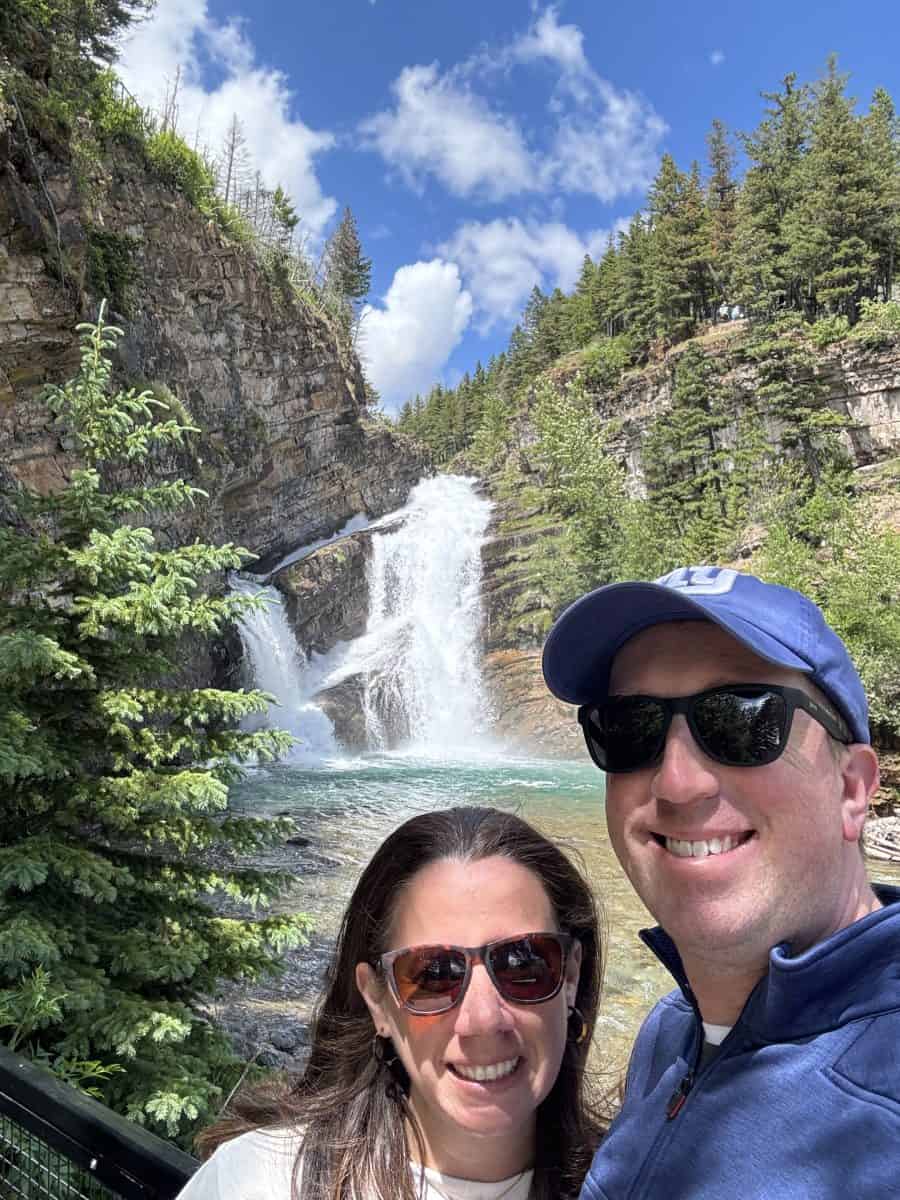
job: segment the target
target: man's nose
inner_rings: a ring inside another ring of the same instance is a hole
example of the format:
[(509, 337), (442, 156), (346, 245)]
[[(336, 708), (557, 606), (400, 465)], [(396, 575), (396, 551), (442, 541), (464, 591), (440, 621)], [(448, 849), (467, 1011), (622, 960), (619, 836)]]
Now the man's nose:
[(705, 754), (695, 740), (683, 715), (677, 714), (673, 719), (667, 735), (662, 757), (655, 770), (651, 785), (653, 794), (656, 798), (679, 804), (688, 803), (713, 797), (718, 794), (719, 784), (713, 761)]
[(466, 1037), (498, 1033), (510, 1030), (514, 1024), (512, 1012), (492, 982), (484, 965), (478, 962), (473, 968), (469, 984), (457, 1010), (455, 1026), (457, 1035)]

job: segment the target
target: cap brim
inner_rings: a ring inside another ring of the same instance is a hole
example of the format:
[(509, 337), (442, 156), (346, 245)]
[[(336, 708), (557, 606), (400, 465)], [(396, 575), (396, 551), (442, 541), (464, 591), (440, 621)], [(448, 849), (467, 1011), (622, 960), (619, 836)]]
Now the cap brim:
[(542, 664), (544, 677), (550, 691), (564, 701), (579, 705), (602, 699), (607, 693), (611, 664), (618, 650), (631, 638), (646, 628), (671, 621), (705, 619), (715, 623), (762, 658), (775, 664), (808, 673), (812, 673), (812, 666), (779, 642), (760, 627), (733, 613), (717, 613), (715, 596), (688, 599), (671, 588), (651, 583), (628, 582), (606, 586), (583, 596), (564, 611), (551, 630), (544, 647)]

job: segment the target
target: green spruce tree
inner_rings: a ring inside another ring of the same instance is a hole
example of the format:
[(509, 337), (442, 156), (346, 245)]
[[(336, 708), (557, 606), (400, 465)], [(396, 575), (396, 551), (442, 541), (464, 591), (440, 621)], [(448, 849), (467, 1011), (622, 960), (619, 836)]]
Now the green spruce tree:
[(875, 91), (869, 111), (863, 119), (863, 131), (873, 185), (873, 223), (871, 233), (871, 244), (876, 256), (874, 269), (877, 281), (878, 298), (886, 301), (891, 299), (900, 251), (900, 123), (892, 99), (885, 89), (879, 88)]
[(214, 994), (221, 980), (253, 979), (276, 967), (281, 950), (302, 940), (307, 920), (286, 915), (251, 921), (219, 916), (205, 898), (216, 891), (254, 903), (267, 901), (285, 885), (283, 878), (234, 866), (234, 856), (284, 839), (286, 823), (239, 818), (228, 811), (229, 785), (240, 776), (240, 761), (272, 758), (291, 740), (279, 732), (241, 733), (235, 726), (243, 716), (266, 709), (264, 694), (179, 686), (174, 680), (183, 637), (214, 637), (247, 606), (242, 597), (209, 593), (204, 581), (247, 560), (244, 550), (193, 543), (163, 550), (139, 517), (175, 511), (203, 494), (179, 480), (117, 487), (115, 479), (152, 477), (155, 449), (178, 449), (191, 431), (147, 392), (112, 391), (110, 357), (120, 331), (104, 323), (102, 306), (97, 325), (81, 325), (81, 368), (75, 380), (49, 391), (48, 402), (81, 461), (62, 490), (45, 497), (11, 486), (5, 500), (10, 522), (0, 526), (0, 1022), (6, 1044), (47, 1063), (66, 1079), (94, 1075), (104, 1099), (126, 1115), (173, 1134), (215, 1114), (237, 1073), (227, 1043), (193, 1008), (194, 1000)]
[(834, 56), (829, 60), (827, 76), (816, 85), (812, 110), (810, 144), (798, 172), (801, 193), (783, 222), (786, 246), (784, 259), (788, 275), (798, 282), (797, 301), (807, 319), (813, 320), (821, 312), (844, 315), (853, 324), (858, 316), (860, 299), (874, 294), (876, 251), (873, 244), (878, 202), (876, 184), (865, 145), (863, 124), (855, 117), (853, 100), (845, 95), (846, 77), (838, 73)]
[(711, 300), (714, 316), (720, 304), (731, 302), (732, 286), (731, 282), (738, 189), (734, 176), (735, 154), (724, 124), (714, 119), (707, 141), (709, 156), (710, 175), (707, 186), (707, 209), (709, 216), (709, 268), (714, 284), (714, 294)]

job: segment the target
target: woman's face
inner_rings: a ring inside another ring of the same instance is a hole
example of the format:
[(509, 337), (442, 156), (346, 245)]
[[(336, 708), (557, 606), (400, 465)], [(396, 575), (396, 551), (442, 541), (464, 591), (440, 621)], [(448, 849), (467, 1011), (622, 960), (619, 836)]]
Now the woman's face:
[[(357, 981), (380, 1033), (390, 1038), (410, 1077), (410, 1103), (425, 1136), (427, 1163), (457, 1174), (462, 1163), (466, 1177), (490, 1179), (520, 1170), (532, 1160), (535, 1112), (555, 1082), (566, 1043), (568, 1008), (575, 1003), (581, 954), (576, 942), (568, 957), (564, 985), (553, 999), (537, 1004), (518, 1004), (502, 998), (481, 963), (474, 966), (463, 999), (449, 1011), (434, 1015), (416, 1015), (397, 1004), (391, 991), (367, 964), (357, 966)], [(527, 932), (559, 931), (550, 900), (537, 875), (507, 857), (496, 856), (473, 862), (444, 859), (419, 870), (399, 900), (389, 938), (389, 949), (431, 944), (474, 947)], [(492, 1175), (476, 1174), (479, 1159), (492, 1166)], [(472, 1077), (484, 1067), (492, 1068), (493, 1079)]]

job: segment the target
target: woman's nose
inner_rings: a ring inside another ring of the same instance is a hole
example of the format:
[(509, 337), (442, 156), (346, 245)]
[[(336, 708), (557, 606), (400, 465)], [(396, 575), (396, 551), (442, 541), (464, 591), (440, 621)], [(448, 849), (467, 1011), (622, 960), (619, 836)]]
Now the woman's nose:
[(503, 1032), (511, 1029), (514, 1023), (512, 1012), (495, 987), (484, 965), (479, 963), (475, 965), (466, 991), (458, 1007), (455, 1026), (458, 1036), (473, 1036)]

